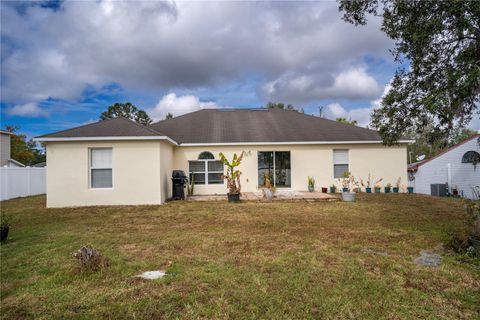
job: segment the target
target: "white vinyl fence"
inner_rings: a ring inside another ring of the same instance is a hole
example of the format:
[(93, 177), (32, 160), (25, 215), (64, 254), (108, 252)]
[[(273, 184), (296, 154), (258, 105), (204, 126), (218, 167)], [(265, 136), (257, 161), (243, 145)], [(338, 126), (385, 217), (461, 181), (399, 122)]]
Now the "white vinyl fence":
[(1, 182), (0, 187), (1, 195), (0, 200), (5, 200), (18, 197), (41, 194), (46, 193), (46, 167), (41, 168), (31, 167), (0, 167), (0, 178)]

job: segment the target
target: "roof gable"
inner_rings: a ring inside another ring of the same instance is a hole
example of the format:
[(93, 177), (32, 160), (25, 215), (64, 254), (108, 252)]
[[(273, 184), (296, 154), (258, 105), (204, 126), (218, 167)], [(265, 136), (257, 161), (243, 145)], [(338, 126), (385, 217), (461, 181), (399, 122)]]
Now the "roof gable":
[(413, 163), (409, 165), (408, 166), (408, 171), (417, 171), (419, 167), (431, 161), (440, 157), (445, 154), (470, 141), (474, 139), (480, 139), (480, 133), (477, 133), (466, 139), (452, 146), (445, 149), (436, 155), (428, 159)]

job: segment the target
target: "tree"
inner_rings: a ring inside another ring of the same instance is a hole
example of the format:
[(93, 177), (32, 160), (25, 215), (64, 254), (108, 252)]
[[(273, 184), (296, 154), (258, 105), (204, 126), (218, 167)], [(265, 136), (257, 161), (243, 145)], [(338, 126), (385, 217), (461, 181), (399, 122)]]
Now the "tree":
[(459, 128), (454, 134), (449, 144), (452, 145), (458, 144), (459, 143), (469, 138), (477, 133), (476, 131), (471, 129), (465, 128)]
[(172, 119), (173, 118), (173, 114), (169, 112), (168, 112), (166, 116), (165, 115), (165, 120)]
[(135, 121), (143, 125), (149, 125), (152, 121), (151, 119), (145, 111), (138, 108), (129, 102), (124, 103), (116, 103), (108, 107), (107, 111), (101, 113), (100, 118), (102, 120), (104, 120), (119, 117), (124, 117)]
[(289, 104), (285, 105), (284, 103), (280, 103), (268, 102), (265, 107), (268, 109), (278, 109), (294, 111), (304, 113), (304, 110), (302, 109), (298, 109), (291, 104)]
[[(432, 129), (435, 135), (442, 135), (448, 139), (456, 129), (466, 126), (479, 111), (480, 89), (480, 1), (444, 1), (428, 0), (424, 1), (384, 0), (340, 0), (339, 10), (344, 12), (343, 20), (356, 25), (366, 25), (368, 15), (383, 16), (382, 30), (396, 43), (392, 52), (397, 62), (407, 62), (411, 65), (409, 69), (398, 68), (391, 83), (391, 88), (381, 101), (381, 108), (375, 110), (372, 115), (372, 124), (380, 133), (386, 144), (392, 144), (399, 140), (404, 132), (413, 130), (421, 134), (427, 127)], [(435, 122), (434, 128), (427, 125)]]
[(14, 134), (10, 136), (11, 158), (20, 162), (28, 166), (36, 164), (42, 162), (46, 162), (46, 157), (44, 149), (42, 147), (38, 148), (38, 143), (32, 139), (28, 140), (27, 139), (26, 135), (17, 133), (20, 127), (16, 126), (7, 125), (5, 130)]
[(444, 135), (436, 135), (436, 132), (430, 128), (434, 124), (429, 124), (423, 133), (418, 133), (414, 131), (407, 135), (413, 138), (416, 141), (408, 146), (407, 149), (410, 157), (409, 161), (415, 162), (418, 156), (423, 154), (428, 159), (438, 154), (445, 149), (461, 142), (475, 134), (476, 134), (476, 131), (468, 129), (455, 129), (450, 138), (446, 139)]
[(348, 120), (345, 118), (343, 118), (339, 117), (341, 118), (336, 118), (336, 121), (342, 123), (354, 125), (356, 125), (359, 123), (355, 120)]

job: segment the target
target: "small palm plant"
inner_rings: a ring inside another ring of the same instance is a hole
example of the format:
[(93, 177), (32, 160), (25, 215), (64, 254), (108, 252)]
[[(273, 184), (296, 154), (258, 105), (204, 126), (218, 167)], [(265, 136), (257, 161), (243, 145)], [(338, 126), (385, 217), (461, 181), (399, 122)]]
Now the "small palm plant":
[(308, 190), (311, 192), (313, 192), (315, 187), (315, 181), (314, 177), (310, 177), (309, 175), (308, 180)]
[(219, 154), (220, 159), (224, 164), (227, 168), (226, 174), (223, 175), (223, 178), (227, 181), (228, 195), (229, 202), (234, 202), (239, 201), (241, 190), (241, 186), (240, 181), (241, 171), (236, 169), (240, 165), (243, 158), (245, 152), (242, 152), (239, 157), (235, 152), (233, 158), (230, 162), (223, 153)]

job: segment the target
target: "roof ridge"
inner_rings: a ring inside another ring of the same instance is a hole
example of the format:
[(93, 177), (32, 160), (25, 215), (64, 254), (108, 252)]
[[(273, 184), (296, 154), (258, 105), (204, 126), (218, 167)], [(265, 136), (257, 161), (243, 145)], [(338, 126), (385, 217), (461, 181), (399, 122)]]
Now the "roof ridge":
[(158, 131), (148, 127), (133, 120), (122, 116), (118, 116), (120, 117), (115, 117), (118, 118), (123, 119), (128, 121), (138, 126), (151, 132), (157, 134), (164, 135), (166, 135)]
[(163, 122), (180, 118), (185, 116), (190, 115), (194, 113), (196, 113), (207, 110), (217, 110), (214, 108), (203, 108), (198, 110), (186, 113), (183, 114), (175, 117), (175, 116), (169, 119), (166, 119), (160, 120), (151, 124), (149, 124), (149, 127), (160, 123)]
[[(356, 128), (369, 131), (378, 133), (378, 131), (373, 129), (363, 127), (359, 126), (349, 123), (345, 123), (330, 119), (322, 117), (317, 116), (310, 114), (303, 113), (295, 110), (279, 109), (275, 109), (275, 110), (279, 110), (283, 111), (292, 112), (317, 119), (323, 120), (328, 122), (332, 122), (336, 124), (341, 125), (352, 127), (352, 126)], [(274, 110), (274, 109), (270, 109), (273, 110)]]

